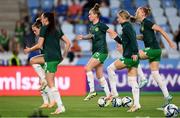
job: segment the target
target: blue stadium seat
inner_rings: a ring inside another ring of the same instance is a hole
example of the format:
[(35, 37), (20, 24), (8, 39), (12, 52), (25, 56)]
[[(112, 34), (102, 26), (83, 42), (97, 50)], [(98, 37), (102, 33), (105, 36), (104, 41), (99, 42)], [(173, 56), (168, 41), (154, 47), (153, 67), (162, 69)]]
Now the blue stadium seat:
[(60, 5), (55, 8), (55, 10), (59, 16), (63, 16), (66, 15), (68, 7), (69, 6), (65, 5), (62, 4)]
[(140, 34), (140, 25), (136, 24), (132, 25), (134, 26), (134, 30), (135, 30), (137, 35)]
[(116, 17), (118, 12), (119, 12), (120, 8), (112, 8), (110, 9), (111, 17), (115, 18)]
[(90, 56), (88, 57), (83, 57), (79, 58), (79, 59), (76, 64), (77, 65), (86, 65), (90, 58)]
[(147, 6), (148, 5), (147, 0), (135, 0), (136, 7), (145, 6)]
[(137, 41), (138, 45), (138, 49), (144, 49), (144, 47), (145, 49), (144, 42), (139, 40)]
[(75, 28), (75, 34), (79, 34), (86, 35), (87, 33), (87, 26), (83, 24), (76, 24), (74, 28)]
[(163, 0), (162, 4), (164, 8), (171, 7), (173, 7), (173, 1), (171, 0)]
[(33, 7), (29, 9), (29, 13), (31, 16), (31, 21), (34, 22), (39, 9), (40, 8), (34, 7)]
[(29, 8), (40, 7), (40, 1), (38, 0), (28, 0), (27, 3), (27, 4)]
[(110, 51), (115, 50), (117, 46), (116, 47), (117, 43), (115, 41), (114, 42), (110, 42), (106, 45), (108, 45), (108, 50)]
[(177, 7), (179, 10), (180, 12), (180, 0), (175, 0), (175, 3)]
[(44, 10), (42, 11), (49, 12), (53, 9), (54, 4), (54, 0), (41, 0), (41, 8)]

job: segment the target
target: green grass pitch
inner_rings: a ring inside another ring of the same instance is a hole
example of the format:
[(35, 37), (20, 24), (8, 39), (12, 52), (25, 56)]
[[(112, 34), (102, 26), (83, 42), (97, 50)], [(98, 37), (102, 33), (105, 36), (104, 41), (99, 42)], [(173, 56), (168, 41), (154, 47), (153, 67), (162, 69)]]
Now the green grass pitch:
[[(55, 108), (49, 109), (42, 109), (42, 113), (49, 116), (50, 117), (97, 117), (164, 117), (163, 111), (156, 110), (156, 108), (161, 106), (163, 102), (163, 97), (161, 93), (147, 93), (143, 92), (141, 93), (141, 97), (140, 101), (143, 108), (138, 111), (133, 113), (127, 113), (128, 108), (124, 108), (122, 107), (118, 108), (114, 108), (111, 106), (109, 106), (105, 108), (101, 108), (97, 105), (97, 101), (100, 96), (103, 96), (103, 93), (99, 93), (99, 95), (91, 100), (87, 102), (83, 101), (84, 96), (78, 97), (62, 97), (63, 102), (66, 108), (66, 112), (58, 115), (50, 115), (50, 111), (51, 112), (55, 110)], [(42, 98), (40, 97), (9, 97), (1, 96), (0, 99), (0, 117), (26, 117), (30, 115), (37, 109), (40, 104), (41, 106)], [(180, 93), (172, 93), (173, 97), (173, 99), (172, 103), (180, 107)], [(132, 97), (130, 92), (128, 93), (120, 93), (120, 97), (128, 96)]]

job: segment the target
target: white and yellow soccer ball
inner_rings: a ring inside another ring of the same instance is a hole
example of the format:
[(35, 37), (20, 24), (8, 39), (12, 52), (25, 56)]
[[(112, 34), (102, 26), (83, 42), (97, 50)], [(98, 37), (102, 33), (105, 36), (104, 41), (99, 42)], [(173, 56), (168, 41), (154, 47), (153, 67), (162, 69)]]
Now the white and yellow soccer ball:
[(98, 99), (98, 103), (99, 107), (104, 107), (106, 103), (105, 97), (103, 96)]
[(122, 106), (125, 107), (129, 107), (133, 105), (133, 101), (131, 97), (127, 96), (126, 96), (122, 98)]
[(112, 106), (115, 107), (121, 107), (122, 105), (122, 101), (120, 97), (115, 97), (117, 98), (113, 98), (112, 101)]
[(179, 110), (177, 106), (173, 104), (168, 104), (163, 110), (166, 117), (177, 117), (179, 113)]

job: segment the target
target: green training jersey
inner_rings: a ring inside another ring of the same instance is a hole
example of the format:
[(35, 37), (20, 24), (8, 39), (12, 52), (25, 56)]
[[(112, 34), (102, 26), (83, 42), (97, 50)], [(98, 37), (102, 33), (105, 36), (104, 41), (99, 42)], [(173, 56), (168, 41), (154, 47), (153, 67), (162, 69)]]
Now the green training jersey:
[(104, 53), (108, 53), (106, 38), (106, 32), (109, 28), (106, 24), (99, 22), (95, 24), (92, 24), (91, 22), (90, 27), (90, 32), (93, 36), (92, 41), (92, 53), (94, 54), (96, 52)]
[(122, 43), (123, 49), (123, 57), (127, 58), (131, 58), (132, 55), (137, 55), (138, 53), (138, 47), (136, 37), (136, 33), (131, 23), (130, 22), (126, 22), (121, 24), (122, 26), (122, 32), (123, 32), (121, 36)]
[(47, 26), (42, 26), (40, 30), (40, 34), (39, 37), (43, 37), (44, 39), (43, 49), (44, 57), (46, 62), (51, 61), (55, 61), (62, 60), (62, 57), (60, 45), (60, 39), (64, 34), (60, 28), (58, 32), (57, 30), (53, 33), (48, 33), (47, 28)]
[(143, 35), (143, 39), (146, 49), (148, 47), (154, 49), (160, 49), (159, 43), (158, 43), (156, 39), (154, 30), (152, 28), (154, 24), (154, 23), (149, 20), (145, 18), (142, 22), (141, 25), (140, 31)]

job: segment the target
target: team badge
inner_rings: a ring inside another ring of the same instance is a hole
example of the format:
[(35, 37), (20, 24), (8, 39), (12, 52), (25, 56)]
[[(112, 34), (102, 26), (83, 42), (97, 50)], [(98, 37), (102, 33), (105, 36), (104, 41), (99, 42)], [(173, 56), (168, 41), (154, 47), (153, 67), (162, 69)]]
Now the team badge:
[(99, 29), (97, 26), (95, 29), (96, 32), (100, 30)]

